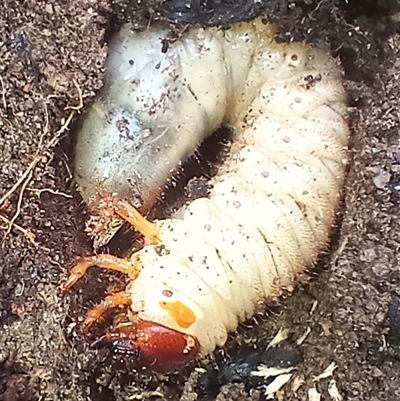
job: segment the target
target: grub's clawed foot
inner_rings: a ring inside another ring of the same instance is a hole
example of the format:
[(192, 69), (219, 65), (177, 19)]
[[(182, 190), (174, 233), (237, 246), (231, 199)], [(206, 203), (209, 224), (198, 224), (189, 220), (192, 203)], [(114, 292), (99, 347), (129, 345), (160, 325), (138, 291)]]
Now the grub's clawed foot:
[(73, 267), (70, 271), (67, 281), (64, 283), (63, 288), (64, 291), (67, 291), (75, 285), (77, 281), (79, 281), (85, 274), (88, 268), (89, 267), (86, 267), (84, 263), (79, 263)]
[(64, 291), (68, 291), (73, 286), (85, 275), (87, 270), (91, 267), (96, 266), (110, 270), (117, 271), (128, 275), (130, 278), (135, 279), (139, 273), (140, 269), (137, 259), (127, 260), (129, 259), (120, 258), (107, 254), (100, 254), (88, 257), (85, 257), (76, 265), (71, 269), (69, 276), (63, 287)]
[(95, 210), (95, 218), (93, 219), (91, 232), (97, 234), (111, 224), (117, 224), (113, 221), (113, 217), (118, 216), (131, 225), (144, 236), (147, 244), (152, 245), (157, 245), (160, 240), (157, 226), (155, 223), (151, 222), (144, 217), (138, 209), (129, 202), (112, 196), (104, 196), (93, 201), (92, 210)]
[(122, 200), (118, 200), (115, 205), (115, 213), (131, 224), (133, 227), (143, 235), (145, 239), (147, 244), (152, 245), (156, 245), (160, 242), (159, 233), (158, 229), (156, 224), (148, 220), (143, 216), (142, 216), (138, 210), (127, 202)]
[(83, 324), (83, 328), (87, 329), (91, 327), (96, 323), (100, 321), (105, 313), (110, 309), (121, 307), (126, 307), (130, 305), (132, 301), (130, 294), (124, 291), (123, 291), (107, 296), (102, 302), (89, 311)]

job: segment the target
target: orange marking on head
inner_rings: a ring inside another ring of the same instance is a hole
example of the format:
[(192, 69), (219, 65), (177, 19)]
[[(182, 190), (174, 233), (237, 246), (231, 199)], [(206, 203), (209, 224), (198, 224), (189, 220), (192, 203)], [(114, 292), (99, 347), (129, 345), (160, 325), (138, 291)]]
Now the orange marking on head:
[(196, 316), (194, 312), (188, 307), (180, 301), (167, 302), (161, 301), (160, 305), (163, 309), (167, 310), (171, 316), (181, 328), (188, 328), (196, 321)]

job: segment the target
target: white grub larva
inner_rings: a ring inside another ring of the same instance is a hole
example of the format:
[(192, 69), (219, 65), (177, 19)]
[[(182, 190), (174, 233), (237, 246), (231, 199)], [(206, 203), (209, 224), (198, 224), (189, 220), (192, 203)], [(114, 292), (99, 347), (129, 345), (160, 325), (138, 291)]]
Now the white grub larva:
[[(70, 287), (93, 265), (125, 272), (130, 277), (125, 291), (109, 297), (89, 313), (84, 325), (91, 326), (109, 307), (124, 306), (128, 307), (130, 323), (115, 329), (105, 336), (120, 348), (135, 355), (137, 365), (158, 370), (169, 370), (185, 363), (197, 355), (206, 355), (226, 342), (228, 333), (235, 330), (239, 322), (249, 318), (268, 300), (279, 296), (283, 289), (291, 287), (303, 271), (312, 266), (321, 250), (327, 245), (334, 220), (344, 179), (349, 131), (346, 121), (346, 98), (340, 71), (331, 57), (304, 44), (277, 44), (272, 38), (272, 30), (261, 18), (252, 22), (238, 24), (227, 30), (193, 28), (168, 49), (187, 78), (197, 76), (191, 84), (192, 98), (182, 101), (167, 97), (162, 107), (172, 111), (169, 117), (174, 125), (186, 124), (193, 130), (198, 129), (195, 143), (222, 122), (233, 130), (234, 140), (230, 155), (211, 182), (212, 188), (208, 197), (197, 199), (179, 209), (171, 219), (148, 222), (124, 201), (116, 201), (114, 205), (117, 214), (133, 224), (145, 237), (146, 245), (125, 260), (102, 254), (85, 259), (72, 269), (66, 288)], [(149, 39), (166, 35), (152, 28), (137, 36), (128, 33), (129, 41)], [(219, 73), (214, 69), (208, 80), (203, 79), (210, 71), (210, 59), (218, 63)], [(148, 159), (140, 174), (153, 176)], [(131, 92), (124, 93), (124, 108), (130, 107)], [(184, 79), (177, 79), (178, 91), (183, 91)], [(148, 90), (165, 93), (153, 84)], [(167, 57), (161, 60), (162, 69), (169, 63)], [(145, 73), (139, 68), (134, 75), (139, 78)], [(121, 72), (116, 69), (113, 78), (117, 81)], [(187, 154), (193, 143), (178, 155)], [(186, 51), (174, 51), (174, 46), (181, 47)], [(183, 112), (174, 115), (179, 106)], [(116, 96), (111, 89), (110, 100)], [(187, 117), (193, 116), (194, 126)], [(116, 84), (115, 90), (124, 90)]]

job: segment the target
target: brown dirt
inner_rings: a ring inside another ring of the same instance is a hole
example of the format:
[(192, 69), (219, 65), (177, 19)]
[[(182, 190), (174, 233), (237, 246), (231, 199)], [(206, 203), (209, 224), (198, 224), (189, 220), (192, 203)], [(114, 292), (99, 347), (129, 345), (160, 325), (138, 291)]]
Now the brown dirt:
[[(127, 15), (121, 8), (122, 1), (110, 4), (108, 0), (42, 1), (23, 1), (1, 0), (0, 10), (0, 233), (3, 237), (0, 252), (0, 400), (92, 400), (119, 401), (141, 397), (145, 400), (199, 400), (198, 372), (190, 368), (181, 373), (167, 376), (146, 377), (116, 370), (110, 365), (107, 352), (87, 348), (89, 343), (76, 324), (90, 305), (102, 297), (101, 291), (121, 283), (120, 277), (93, 271), (77, 290), (65, 297), (58, 289), (75, 257), (91, 252), (91, 246), (83, 231), (86, 216), (71, 175), (74, 139), (70, 132), (79, 110), (70, 109), (80, 104), (80, 90), (85, 103), (100, 89), (106, 50), (103, 41), (111, 31), (116, 20)], [(351, 99), (353, 122), (352, 154), (344, 202), (332, 247), (309, 282), (303, 285), (249, 328), (241, 327), (229, 342), (228, 351), (246, 344), (255, 344), (260, 351), (280, 328), (289, 328), (295, 341), (310, 327), (311, 332), (299, 349), (304, 357), (297, 374), (307, 381), (294, 397), (287, 388), (286, 400), (306, 400), (308, 388), (315, 386), (328, 401), (328, 378), (316, 384), (311, 381), (333, 361), (339, 366), (333, 375), (339, 391), (346, 400), (394, 401), (400, 399), (399, 351), (386, 342), (387, 327), (386, 316), (389, 303), (399, 296), (399, 195), (390, 191), (389, 184), (400, 179), (400, 149), (399, 112), (400, 30), (390, 1), (344, 1), (296, 2), (283, 0), (269, 3), (275, 5), (274, 16), (282, 39), (306, 40), (325, 48), (341, 58)], [(246, 392), (242, 384), (228, 384), (219, 390), (218, 400), (259, 400), (261, 391)], [(17, 220), (9, 233), (5, 219), (11, 220), (15, 214)], [(11, 195), (6, 195), (21, 177), (25, 178)], [(319, 302), (311, 315), (310, 310), (315, 300)], [(72, 125), (66, 125), (72, 112)]]

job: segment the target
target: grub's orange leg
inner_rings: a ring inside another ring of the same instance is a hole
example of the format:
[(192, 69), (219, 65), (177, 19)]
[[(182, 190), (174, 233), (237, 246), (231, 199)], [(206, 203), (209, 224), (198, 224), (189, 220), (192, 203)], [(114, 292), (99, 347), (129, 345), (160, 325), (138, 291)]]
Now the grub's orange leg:
[(101, 319), (104, 314), (110, 309), (122, 306), (129, 306), (132, 301), (130, 294), (124, 291), (123, 291), (107, 296), (102, 302), (89, 311), (83, 324), (84, 328), (90, 328), (94, 324)]
[(85, 257), (76, 265), (71, 269), (69, 276), (66, 282), (63, 286), (64, 290), (69, 290), (77, 281), (83, 277), (89, 268), (95, 266), (124, 273), (133, 279), (137, 277), (140, 271), (140, 266), (137, 259), (125, 259), (106, 254), (100, 254), (88, 257)]
[(152, 245), (157, 245), (160, 241), (159, 232), (155, 223), (149, 221), (138, 212), (138, 210), (127, 202), (120, 199), (116, 204), (115, 208), (115, 212), (121, 217), (128, 222), (142, 234), (145, 238), (147, 244)]

